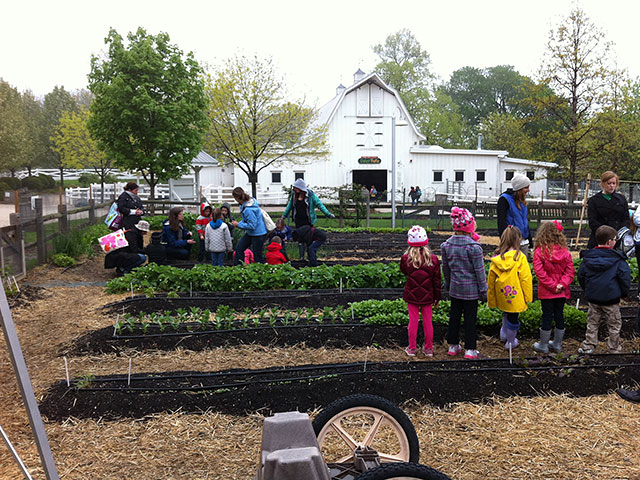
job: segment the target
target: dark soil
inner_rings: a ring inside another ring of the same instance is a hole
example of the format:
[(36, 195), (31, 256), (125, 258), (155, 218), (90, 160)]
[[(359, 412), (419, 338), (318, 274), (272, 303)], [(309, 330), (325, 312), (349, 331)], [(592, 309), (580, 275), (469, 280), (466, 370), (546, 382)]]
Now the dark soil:
[(640, 356), (635, 354), (585, 357), (567, 357), (563, 360), (542, 362), (538, 357), (517, 361), (511, 366), (507, 360), (452, 361), (440, 362), (390, 362), (342, 365), (318, 365), (286, 368), (280, 367), (256, 371), (235, 370), (220, 372), (176, 372), (133, 375), (128, 387), (126, 375), (95, 378), (80, 389), (66, 387), (66, 382), (58, 382), (51, 387), (40, 405), (41, 413), (51, 420), (64, 421), (67, 417), (113, 419), (124, 417), (138, 418), (165, 411), (199, 412), (209, 410), (241, 415), (248, 411), (258, 411), (266, 415), (277, 411), (310, 410), (349, 394), (366, 393), (381, 395), (396, 403), (412, 399), (442, 406), (454, 402), (470, 401), (475, 402), (487, 401), (493, 396), (533, 396), (552, 393), (562, 393), (580, 396), (604, 394), (622, 385), (640, 382)]

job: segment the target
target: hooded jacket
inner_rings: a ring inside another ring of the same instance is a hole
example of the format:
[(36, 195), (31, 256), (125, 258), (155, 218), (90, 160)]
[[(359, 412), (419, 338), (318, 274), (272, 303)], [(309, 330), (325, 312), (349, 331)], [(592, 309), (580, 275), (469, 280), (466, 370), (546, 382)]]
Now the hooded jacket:
[(465, 235), (454, 235), (441, 244), (442, 269), (449, 294), (453, 299), (470, 300), (482, 299), (487, 293), (487, 283), (484, 264), (482, 247), (469, 236)]
[[(554, 244), (551, 250), (551, 257), (547, 250), (539, 247), (535, 249), (533, 257), (533, 263), (534, 271), (538, 280), (538, 299), (566, 298), (571, 298), (570, 285), (575, 277), (575, 272), (571, 255), (567, 249)], [(556, 292), (556, 288), (559, 283), (564, 287), (560, 292)]]
[(283, 255), (282, 250), (282, 245), (275, 242), (271, 242), (267, 247), (266, 259), (266, 263), (270, 265), (274, 265), (283, 264), (287, 262), (287, 258)]
[[(308, 188), (304, 180), (299, 179), (294, 183), (293, 187), (306, 192), (305, 201), (307, 208), (307, 216), (309, 220), (309, 224), (313, 226), (317, 221), (317, 216), (314, 209), (318, 208), (328, 217), (332, 217), (332, 215), (329, 211), (323, 204), (314, 192)], [(295, 205), (295, 192), (293, 190), (282, 217), (285, 218), (291, 213), (293, 221), (296, 216)]]
[(425, 264), (418, 268), (415, 267), (406, 253), (401, 257), (400, 269), (407, 277), (406, 283), (404, 288), (403, 299), (408, 303), (416, 305), (430, 305), (441, 299), (441, 278), (440, 263), (437, 257), (432, 254), (431, 259), (432, 265), (428, 266)]
[(516, 250), (509, 250), (504, 255), (504, 259), (499, 255), (492, 258), (489, 272), (488, 285), (488, 306), (498, 308), (504, 312), (510, 312), (514, 313), (526, 311), (528, 303), (532, 302), (533, 298), (532, 279), (530, 268), (525, 255), (520, 252), (516, 260), (514, 260)]
[(578, 271), (578, 280), (589, 302), (602, 305), (611, 305), (619, 302), (620, 298), (628, 296), (630, 287), (631, 277), (630, 269), (623, 254), (617, 250), (606, 248), (594, 248), (594, 249), (582, 251), (582, 261)]
[(300, 227), (293, 231), (292, 238), (296, 242), (308, 245), (310, 245), (315, 241), (319, 241), (323, 242), (326, 241), (326, 235), (324, 231), (308, 225), (305, 225)]
[(233, 250), (231, 237), (229, 229), (226, 223), (219, 219), (215, 221), (211, 220), (205, 227), (205, 251), (210, 252), (229, 252)]
[(211, 211), (211, 206), (205, 203), (201, 203), (200, 208), (200, 215), (196, 218), (195, 226), (199, 236), (204, 236), (206, 226), (211, 221), (211, 215), (207, 216), (204, 215), (204, 210), (208, 207)]
[(267, 235), (267, 230), (264, 223), (261, 209), (256, 199), (251, 198), (241, 205), (241, 210), (242, 220), (238, 223), (237, 227), (245, 231), (248, 236), (256, 236)]

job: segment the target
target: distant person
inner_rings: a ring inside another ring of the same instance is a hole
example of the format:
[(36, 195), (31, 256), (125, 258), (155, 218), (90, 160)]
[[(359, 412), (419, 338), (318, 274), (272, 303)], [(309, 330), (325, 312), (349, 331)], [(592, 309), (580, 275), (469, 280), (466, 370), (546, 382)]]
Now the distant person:
[(205, 231), (206, 227), (209, 223), (211, 221), (212, 207), (204, 203), (201, 203), (200, 208), (200, 214), (197, 218), (195, 224), (196, 229), (199, 239), (198, 262), (202, 263), (205, 259), (210, 260), (205, 249)]
[(222, 219), (228, 226), (233, 240), (233, 231), (235, 227), (233, 226), (232, 222), (235, 220), (231, 212), (231, 207), (229, 203), (226, 202), (222, 204), (221, 209)]
[[(316, 208), (320, 209), (328, 218), (336, 218), (323, 204), (317, 196), (307, 185), (303, 179), (297, 179), (292, 186), (293, 190), (282, 217), (286, 218), (290, 213), (296, 229), (306, 225), (313, 226), (317, 223)], [(305, 246), (301, 243), (299, 247), (300, 259), (304, 259)]]
[(149, 244), (145, 247), (143, 251), (148, 257), (149, 263), (154, 263), (160, 265), (164, 265), (168, 264), (166, 254), (166, 248), (164, 244), (162, 244), (162, 232), (153, 232), (151, 235), (151, 240)]
[(128, 246), (117, 249), (110, 252), (105, 256), (104, 265), (105, 269), (115, 268), (117, 277), (131, 272), (133, 269), (142, 265), (146, 262), (147, 258), (143, 251), (143, 237), (150, 229), (150, 224), (146, 221), (142, 220), (131, 228), (125, 231), (125, 236)]
[(169, 213), (168, 219), (163, 222), (162, 237), (162, 241), (166, 246), (167, 261), (178, 260), (188, 260), (190, 255), (191, 249), (195, 241), (191, 232), (187, 230), (184, 224), (184, 211), (182, 207), (173, 207)]
[(139, 185), (132, 181), (125, 184), (123, 193), (121, 193), (116, 202), (118, 207), (118, 210), (123, 217), (122, 229), (131, 229), (134, 225), (138, 224), (144, 214), (144, 209), (142, 201), (138, 195)]
[(317, 258), (317, 251), (326, 241), (327, 237), (325, 232), (317, 228), (308, 225), (304, 225), (294, 231), (292, 236), (293, 240), (297, 242), (304, 247), (306, 247), (310, 266), (314, 267), (319, 265)]
[(526, 201), (526, 197), (530, 189), (530, 179), (524, 175), (520, 174), (515, 174), (511, 181), (512, 187), (503, 192), (498, 199), (497, 208), (498, 235), (501, 237), (507, 226), (512, 225), (517, 227), (522, 237), (522, 242), (520, 249), (528, 258), (529, 252), (533, 247), (533, 242), (531, 233), (529, 229), (528, 207)]
[(273, 236), (271, 243), (267, 246), (266, 263), (270, 265), (275, 265), (287, 263), (288, 259), (284, 250), (281, 238), (277, 236)]
[(409, 316), (408, 337), (408, 346), (404, 352), (409, 356), (415, 356), (418, 350), (417, 345), (417, 333), (421, 312), (424, 334), (424, 344), (422, 350), (423, 354), (428, 357), (433, 357), (433, 329), (432, 320), (433, 308), (437, 308), (439, 302), (441, 298), (441, 276), (440, 263), (436, 255), (432, 253), (428, 246), (428, 237), (424, 228), (420, 226), (413, 226), (408, 232), (408, 248), (401, 258), (400, 269), (407, 277), (403, 293), (403, 298), (407, 303)]
[[(550, 349), (558, 352), (562, 352), (562, 343), (565, 332), (564, 309), (566, 300), (571, 298), (570, 286), (575, 276), (572, 257), (567, 248), (566, 238), (562, 232), (563, 228), (560, 222), (555, 221), (545, 223), (538, 229), (535, 241), (535, 248), (533, 258), (534, 271), (538, 280), (538, 297), (541, 303), (542, 315), (540, 333), (540, 341), (534, 343), (533, 349), (538, 352), (547, 354)], [(555, 326), (554, 340), (550, 341), (554, 322)]]
[(276, 223), (276, 228), (268, 235), (268, 239), (269, 243), (274, 237), (279, 237), (281, 240), (283, 248), (284, 250), (286, 247), (286, 242), (290, 240), (292, 235), (293, 231), (290, 227), (286, 225), (284, 218), (278, 218), (275, 223)]
[(606, 171), (601, 176), (600, 186), (602, 190), (591, 197), (587, 203), (587, 214), (589, 226), (591, 231), (587, 247), (589, 249), (596, 247), (597, 243), (595, 233), (598, 228), (603, 225), (607, 225), (618, 231), (623, 227), (629, 227), (629, 212), (627, 200), (621, 193), (616, 192), (619, 180), (617, 175), (611, 171)]
[(212, 212), (212, 218), (205, 228), (205, 250), (210, 254), (210, 261), (213, 266), (224, 266), (226, 254), (233, 251), (232, 241), (228, 226), (222, 219), (221, 209), (215, 208)]
[(415, 195), (416, 201), (415, 203), (416, 205), (419, 204), (420, 198), (421, 198), (422, 192), (419, 186), (416, 186)]
[(609, 353), (618, 353), (622, 351), (620, 343), (620, 334), (622, 323), (619, 300), (628, 296), (631, 280), (631, 273), (624, 254), (614, 248), (616, 241), (617, 231), (612, 226), (602, 225), (595, 232), (597, 247), (581, 252), (582, 261), (578, 271), (578, 280), (589, 302), (585, 339), (578, 350), (579, 354), (592, 354), (598, 346), (598, 330), (604, 319), (608, 329), (608, 338), (607, 345)]
[(267, 230), (263, 218), (261, 209), (256, 199), (247, 194), (240, 186), (233, 189), (232, 195), (240, 206), (242, 220), (238, 222), (234, 220), (232, 224), (236, 227), (245, 231), (244, 236), (238, 241), (235, 252), (234, 265), (239, 265), (245, 256), (245, 252), (249, 247), (252, 251), (256, 263), (265, 263), (263, 252), (264, 243), (267, 235)]
[(409, 196), (411, 201), (411, 205), (414, 206), (416, 206), (417, 202), (417, 194), (416, 190), (412, 185), (410, 188)]
[(376, 199), (377, 197), (377, 193), (378, 193), (376, 188), (373, 184), (370, 190), (370, 196), (372, 200)]

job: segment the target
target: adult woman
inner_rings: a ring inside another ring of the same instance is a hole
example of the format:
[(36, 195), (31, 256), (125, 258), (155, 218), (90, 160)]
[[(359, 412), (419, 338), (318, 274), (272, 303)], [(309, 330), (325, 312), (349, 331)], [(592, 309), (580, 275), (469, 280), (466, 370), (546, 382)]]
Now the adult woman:
[(189, 259), (191, 247), (195, 242), (192, 237), (192, 232), (188, 231), (184, 225), (184, 212), (182, 207), (174, 207), (170, 210), (168, 220), (163, 221), (162, 238), (162, 243), (166, 244), (166, 256), (168, 261), (175, 260), (185, 260)]
[[(283, 214), (283, 220), (291, 213), (296, 229), (305, 225), (313, 226), (318, 220), (314, 209), (319, 208), (328, 218), (336, 218), (323, 204), (314, 192), (310, 190), (303, 179), (297, 179), (293, 185), (293, 191)], [(305, 245), (299, 243), (300, 259), (304, 259)]]
[(231, 192), (234, 198), (240, 206), (242, 221), (232, 221), (233, 226), (245, 230), (245, 235), (239, 240), (236, 247), (234, 265), (240, 265), (245, 257), (245, 251), (249, 246), (254, 255), (255, 262), (260, 263), (265, 263), (263, 252), (263, 247), (267, 232), (264, 222), (261, 209), (256, 199), (247, 194), (241, 187), (237, 187)]
[(528, 258), (529, 254), (529, 249), (533, 247), (532, 237), (529, 228), (528, 209), (526, 201), (526, 196), (529, 192), (530, 182), (529, 178), (521, 174), (515, 174), (511, 180), (512, 188), (508, 188), (499, 198), (497, 205), (498, 231), (500, 237), (509, 224), (515, 226), (519, 229), (522, 236), (521, 250)]
[(591, 232), (587, 247), (589, 249), (594, 248), (597, 244), (595, 237), (595, 232), (599, 226), (604, 225), (612, 226), (616, 231), (623, 227), (629, 227), (629, 217), (628, 204), (626, 198), (621, 194), (615, 191), (618, 185), (618, 177), (613, 171), (607, 171), (602, 174), (600, 183), (602, 190), (591, 197), (587, 203), (587, 210), (588, 222)]
[(126, 229), (130, 229), (134, 227), (134, 225), (138, 224), (144, 214), (143, 205), (142, 201), (138, 195), (139, 187), (135, 182), (131, 181), (126, 184), (123, 192), (118, 198), (116, 202), (118, 207), (119, 212), (123, 215), (123, 223), (122, 228)]

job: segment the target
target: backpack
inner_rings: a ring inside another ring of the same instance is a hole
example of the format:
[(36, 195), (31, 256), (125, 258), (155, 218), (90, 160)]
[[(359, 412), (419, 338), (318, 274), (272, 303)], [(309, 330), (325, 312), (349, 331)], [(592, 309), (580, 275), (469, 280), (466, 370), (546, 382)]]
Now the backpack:
[(261, 208), (262, 217), (267, 231), (268, 233), (272, 231), (277, 227), (267, 211)]

